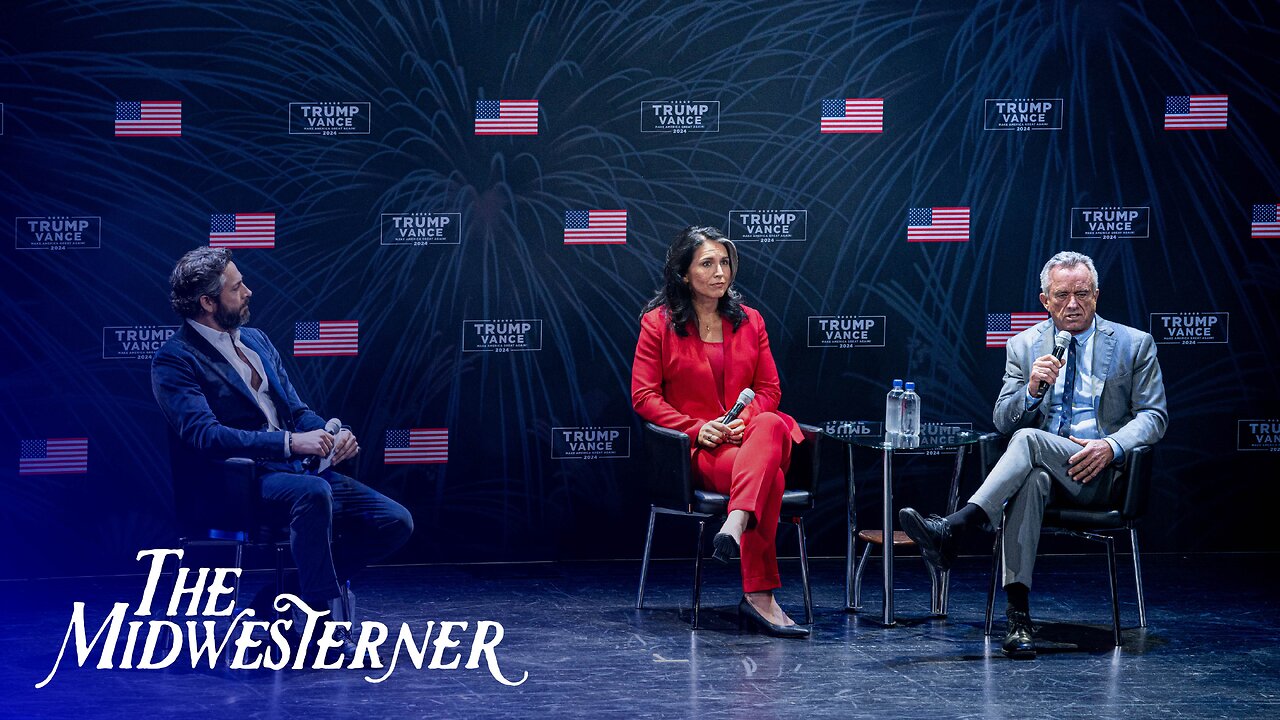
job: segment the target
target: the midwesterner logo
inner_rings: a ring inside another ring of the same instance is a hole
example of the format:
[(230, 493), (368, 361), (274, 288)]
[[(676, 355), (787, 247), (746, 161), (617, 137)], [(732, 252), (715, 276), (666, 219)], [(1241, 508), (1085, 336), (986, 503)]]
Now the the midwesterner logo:
[[(232, 670), (335, 670), (344, 668), (369, 671), (364, 680), (378, 684), (390, 677), (403, 657), (417, 669), (452, 671), (478, 669), (483, 659), (492, 678), (506, 686), (519, 686), (529, 678), (527, 670), (519, 681), (506, 680), (500, 669), (496, 651), (504, 636), (504, 626), (492, 620), (476, 620), (465, 666), (462, 652), (452, 650), (463, 643), (472, 623), (466, 620), (401, 623), (397, 633), (383, 622), (366, 620), (357, 623), (333, 620), (327, 608), (313, 609), (294, 594), (282, 593), (272, 603), (282, 617), (257, 619), (253, 607), (238, 610), (232, 600), (242, 568), (181, 568), (175, 576), (162, 573), (167, 558), (182, 559), (184, 550), (156, 549), (139, 551), (137, 561), (150, 560), (145, 588), (137, 605), (117, 601), (92, 635), (85, 602), (74, 602), (67, 629), (49, 674), (34, 687), (40, 689), (52, 682), (70, 645), (74, 651), (77, 666), (83, 667), (97, 657), (97, 669), (153, 670), (204, 665), (211, 669), (223, 663)], [(337, 650), (345, 643), (334, 634), (339, 628), (348, 631), (357, 644), (351, 659)], [(219, 619), (229, 620), (230, 626), (222, 630)]]

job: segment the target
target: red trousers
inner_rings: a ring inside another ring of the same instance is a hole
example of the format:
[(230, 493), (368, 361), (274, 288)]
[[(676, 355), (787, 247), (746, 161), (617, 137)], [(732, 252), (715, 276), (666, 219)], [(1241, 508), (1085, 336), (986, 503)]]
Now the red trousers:
[(741, 446), (724, 443), (711, 450), (703, 448), (695, 453), (693, 463), (695, 474), (704, 488), (729, 495), (729, 511), (742, 510), (752, 513), (754, 521), (743, 534), (740, 543), (743, 592), (767, 591), (780, 587), (776, 547), (776, 532), (785, 483), (784, 474), (789, 465), (792, 443), (787, 426), (779, 416), (770, 411), (755, 416), (748, 422)]

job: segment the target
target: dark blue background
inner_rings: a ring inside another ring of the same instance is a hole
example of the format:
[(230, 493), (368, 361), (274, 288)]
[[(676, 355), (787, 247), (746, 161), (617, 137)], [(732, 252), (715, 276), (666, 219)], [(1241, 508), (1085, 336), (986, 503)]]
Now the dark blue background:
[[(175, 543), (164, 431), (143, 360), (101, 360), (103, 326), (177, 323), (167, 306), (167, 273), (181, 252), (206, 242), (211, 212), (277, 212), (277, 248), (236, 255), (254, 295), (254, 320), (288, 356), (297, 320), (359, 319), (358, 358), (285, 358), (290, 374), (314, 409), (352, 423), (363, 442), (360, 477), (410, 506), (419, 523), (399, 561), (638, 557), (645, 511), (638, 435), (629, 460), (551, 460), (551, 427), (636, 425), (628, 400), (638, 309), (654, 289), (665, 243), (685, 223), (726, 224), (730, 209), (808, 209), (807, 242), (742, 245), (741, 291), (765, 315), (784, 384), (784, 409), (804, 421), (880, 417), (888, 379), (905, 375), (919, 382), (927, 420), (989, 422), (1005, 354), (982, 344), (987, 313), (1037, 310), (1038, 268), (1053, 251), (1072, 247), (1098, 261), (1102, 316), (1147, 330), (1149, 312), (1230, 312), (1229, 345), (1159, 346), (1171, 413), (1143, 542), (1152, 551), (1280, 549), (1267, 525), (1280, 455), (1236, 451), (1237, 420), (1280, 416), (1277, 242), (1248, 238), (1251, 205), (1280, 201), (1275, 3), (1001, 2), (441, 2), (191, 3), (64, 0), (4, 11), (0, 74), (0, 228), (19, 216), (101, 215), (101, 250), (21, 251), (0, 242), (3, 363), (0, 388), (3, 577), (132, 570), (136, 550)], [(340, 138), (288, 135), (289, 102), (370, 101), (372, 134)], [(461, 212), (461, 245), (415, 248), (379, 245), (381, 212)], [(19, 439), (89, 436), (91, 469), (84, 475), (17, 476)], [(1149, 239), (1069, 241), (1072, 206), (1150, 206)], [(462, 354), (463, 320), (544, 319), (541, 352)], [(809, 315), (886, 315), (886, 348), (842, 350), (806, 347)], [(719, 100), (718, 134), (640, 134), (642, 100)], [(113, 138), (115, 100), (182, 99), (182, 138)], [(983, 131), (985, 98), (1064, 98), (1062, 131)], [(386, 429), (449, 427), (449, 464), (392, 468), (381, 464)], [(471, 127), (476, 99), (540, 99), (537, 137), (475, 137)], [(906, 209), (914, 206), (971, 206), (972, 241), (962, 244), (906, 244)], [(564, 210), (627, 208), (630, 226), (626, 246), (564, 247)], [(822, 98), (885, 97), (883, 135), (819, 135)], [(1164, 132), (1165, 95), (1229, 94), (1227, 131)], [(815, 553), (842, 552), (843, 492), (834, 466), (812, 526)], [(936, 497), (947, 462), (919, 460), (903, 497)]]

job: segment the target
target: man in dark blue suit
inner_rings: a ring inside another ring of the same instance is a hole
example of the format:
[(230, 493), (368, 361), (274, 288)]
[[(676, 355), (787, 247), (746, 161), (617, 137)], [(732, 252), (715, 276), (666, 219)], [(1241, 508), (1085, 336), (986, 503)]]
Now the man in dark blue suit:
[(300, 400), (284, 369), (280, 355), (263, 332), (247, 326), (251, 293), (227, 249), (201, 247), (184, 254), (171, 273), (171, 304), (185, 323), (156, 353), (152, 366), (153, 393), (179, 441), (170, 455), (175, 476), (189, 482), (207, 472), (211, 464), (232, 457), (248, 457), (258, 462), (264, 502), (289, 520), (291, 548), (298, 572), (301, 599), (314, 609), (330, 608), (335, 620), (351, 620), (349, 609), (342, 607), (340, 584), (368, 563), (388, 555), (405, 543), (412, 531), (412, 516), (403, 506), (355, 480), (327, 469), (318, 474), (304, 470), (304, 458), (332, 456), (334, 466), (356, 455), (360, 448), (354, 435), (345, 427), (335, 436), (325, 431), (325, 421)]

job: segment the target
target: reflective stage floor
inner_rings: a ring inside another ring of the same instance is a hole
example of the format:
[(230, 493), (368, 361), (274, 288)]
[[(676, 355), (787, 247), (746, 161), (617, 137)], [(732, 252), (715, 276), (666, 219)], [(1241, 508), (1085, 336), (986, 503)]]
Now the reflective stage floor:
[[(879, 626), (878, 563), (870, 566), (862, 614), (844, 613), (842, 561), (830, 558), (812, 562), (816, 620), (810, 640), (783, 640), (739, 632), (737, 567), (709, 564), (704, 575), (702, 629), (691, 633), (688, 622), (692, 561), (655, 561), (644, 610), (634, 609), (638, 561), (375, 568), (357, 582), (359, 619), (384, 623), (391, 635), (380, 651), (387, 661), (401, 625), (407, 623), (420, 640), (428, 621), (467, 621), (469, 630), (451, 635), (463, 643), (442, 655), (444, 665), (461, 650), (458, 669), (429, 669), (433, 646), (417, 670), (403, 652), (394, 671), (380, 684), (364, 680), (385, 670), (230, 670), (222, 666), (155, 670), (97, 669), (98, 652), (77, 668), (74, 633), (57, 673), (42, 690), (32, 688), (52, 670), (76, 601), (85, 601), (89, 642), (115, 602), (137, 606), (145, 583), (142, 576), (0, 582), (0, 716), (28, 718), (201, 718), (626, 717), (1127, 718), (1280, 718), (1280, 637), (1273, 555), (1151, 555), (1143, 559), (1150, 627), (1139, 630), (1131, 566), (1122, 555), (1120, 584), (1124, 647), (1112, 649), (1105, 561), (1101, 555), (1042, 557), (1031, 607), (1042, 651), (1035, 661), (1009, 661), (999, 654), (999, 637), (985, 640), (981, 627), (989, 560), (962, 557), (952, 579), (950, 617), (929, 618), (927, 578), (918, 557), (900, 557), (897, 565), (897, 628)], [(492, 653), (506, 678), (528, 681), (511, 688), (494, 679), (483, 655), (476, 669), (465, 668), (478, 620), (500, 622), (506, 633)], [(796, 561), (783, 560), (782, 604), (799, 620), (803, 613)], [(248, 596), (272, 576), (256, 570), (244, 582)], [(1003, 597), (997, 602), (997, 634), (1003, 627)], [(118, 663), (126, 638), (121, 634), (114, 659)]]

